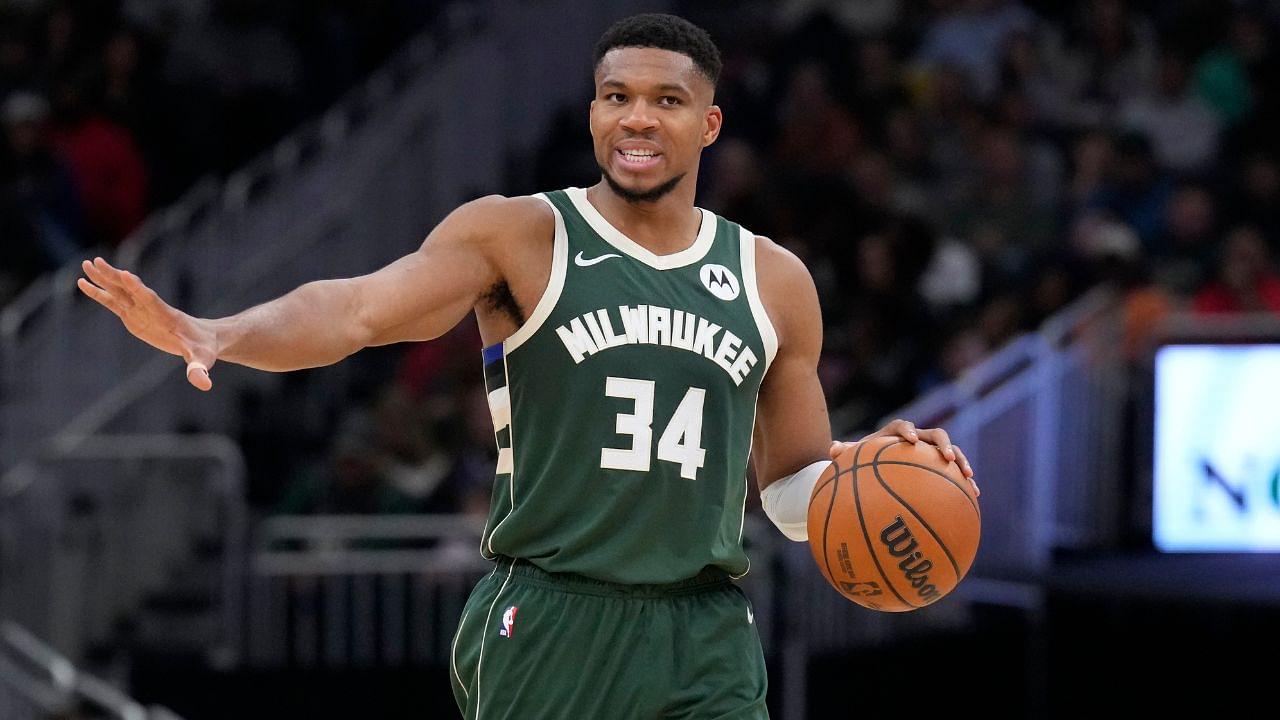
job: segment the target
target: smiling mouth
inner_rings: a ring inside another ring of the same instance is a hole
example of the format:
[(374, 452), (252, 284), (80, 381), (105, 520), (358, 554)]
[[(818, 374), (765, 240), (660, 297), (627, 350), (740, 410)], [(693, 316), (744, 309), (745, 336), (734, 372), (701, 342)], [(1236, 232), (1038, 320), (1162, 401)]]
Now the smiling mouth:
[(661, 157), (661, 153), (653, 150), (622, 150), (620, 149), (615, 151), (620, 160), (621, 165), (627, 169), (638, 170), (647, 169), (656, 165)]

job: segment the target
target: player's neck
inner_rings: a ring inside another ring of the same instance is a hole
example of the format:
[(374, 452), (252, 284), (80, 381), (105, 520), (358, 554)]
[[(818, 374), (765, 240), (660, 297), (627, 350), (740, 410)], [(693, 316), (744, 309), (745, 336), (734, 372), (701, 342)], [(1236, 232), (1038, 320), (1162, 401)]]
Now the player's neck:
[(701, 213), (693, 209), (696, 178), (691, 175), (685, 178), (673, 189), (661, 198), (652, 202), (631, 202), (619, 195), (603, 180), (587, 190), (587, 199), (608, 222), (629, 238), (657, 255), (664, 255), (682, 251), (693, 243), (700, 229)]

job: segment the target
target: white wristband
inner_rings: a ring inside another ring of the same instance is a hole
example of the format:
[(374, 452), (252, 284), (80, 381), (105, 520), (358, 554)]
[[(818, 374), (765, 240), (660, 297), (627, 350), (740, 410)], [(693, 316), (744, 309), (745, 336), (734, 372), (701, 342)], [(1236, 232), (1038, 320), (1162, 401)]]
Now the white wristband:
[(794, 541), (804, 541), (808, 539), (807, 525), (809, 504), (814, 486), (824, 470), (831, 464), (831, 460), (822, 460), (813, 463), (792, 474), (776, 480), (761, 491), (762, 506), (766, 514), (785, 536)]

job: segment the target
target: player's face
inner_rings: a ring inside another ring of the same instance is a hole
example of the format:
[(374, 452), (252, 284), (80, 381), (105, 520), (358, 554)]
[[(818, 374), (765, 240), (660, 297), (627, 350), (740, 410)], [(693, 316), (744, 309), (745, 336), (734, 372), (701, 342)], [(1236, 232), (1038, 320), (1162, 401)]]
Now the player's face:
[(613, 187), (632, 199), (655, 200), (697, 167), (701, 150), (715, 141), (719, 133), (722, 118), (720, 109), (713, 104), (714, 90), (710, 81), (698, 71), (691, 58), (681, 53), (653, 48), (614, 48), (603, 57), (595, 75), (596, 94), (591, 104), (590, 121), (596, 160)]

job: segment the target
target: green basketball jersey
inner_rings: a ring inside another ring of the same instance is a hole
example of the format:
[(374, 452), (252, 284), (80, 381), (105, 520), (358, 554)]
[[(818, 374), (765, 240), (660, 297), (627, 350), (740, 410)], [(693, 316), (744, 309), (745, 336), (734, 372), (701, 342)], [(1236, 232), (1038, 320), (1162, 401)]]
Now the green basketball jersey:
[(582, 188), (540, 194), (556, 215), (552, 270), (547, 289), (523, 326), (503, 342), (484, 349), (486, 386), (499, 449), (493, 500), (481, 547), (486, 557), (521, 557), (550, 572), (571, 572), (615, 583), (668, 583), (691, 577), (707, 566), (718, 566), (738, 577), (749, 565), (741, 544), (749, 457), (758, 389), (777, 348), (776, 336), (760, 301), (754, 272), (755, 235), (703, 209), (699, 235), (690, 247), (670, 255), (655, 255), (616, 230), (589, 202)]

